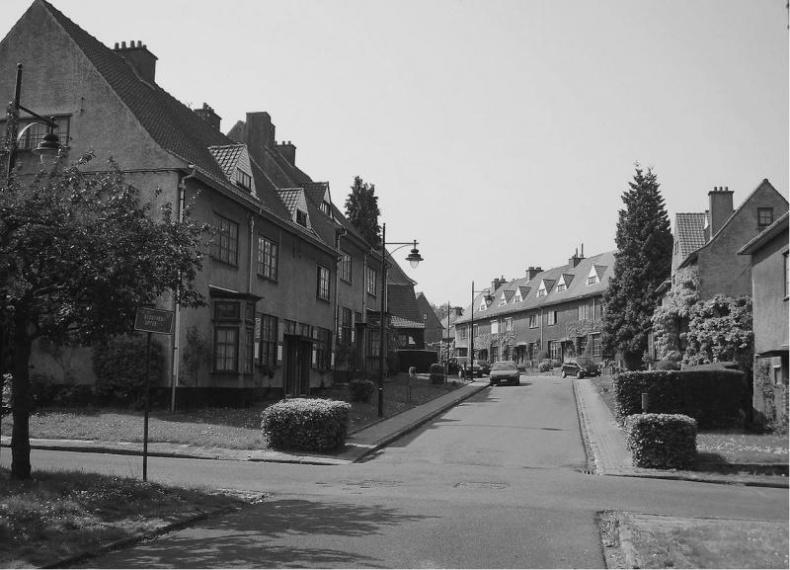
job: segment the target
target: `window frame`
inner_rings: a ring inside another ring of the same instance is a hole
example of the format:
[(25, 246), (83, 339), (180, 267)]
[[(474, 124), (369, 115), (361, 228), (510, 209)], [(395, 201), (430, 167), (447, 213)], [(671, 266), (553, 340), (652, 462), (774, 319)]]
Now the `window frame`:
[[(240, 329), (238, 326), (224, 325), (214, 326), (213, 357), (213, 371), (220, 373), (238, 373), (239, 361)], [(220, 333), (231, 333), (233, 337), (230, 343), (226, 337), (221, 344), (219, 337)], [(224, 349), (221, 357), (220, 352), (220, 346), (225, 347), (231, 347), (231, 352), (229, 355)], [(220, 367), (220, 358), (223, 364)]]
[(546, 322), (547, 326), (553, 326), (557, 324), (558, 320), (558, 310), (552, 310), (550, 311), (546, 311)]
[(353, 260), (351, 255), (345, 251), (341, 251), (341, 257), (338, 264), (339, 279), (348, 284), (352, 284), (353, 276)]
[[(762, 228), (766, 227), (772, 224), (774, 220), (773, 207), (757, 207), (757, 225)], [(766, 223), (762, 215), (768, 214), (768, 220)]]
[(217, 232), (217, 241), (212, 249), (211, 257), (220, 262), (234, 267), (238, 267), (240, 225), (231, 219), (214, 211), (215, 225)]
[(331, 296), (331, 272), (329, 268), (319, 264), (317, 266), (317, 284), (316, 295), (318, 300), (326, 302), (330, 302)]
[(377, 282), (378, 284), (378, 272), (376, 268), (370, 265), (366, 265), (366, 293), (376, 298), (378, 289)]
[(279, 243), (264, 235), (258, 234), (258, 244), (256, 262), (256, 272), (259, 277), (274, 282), (278, 282), (279, 274)]

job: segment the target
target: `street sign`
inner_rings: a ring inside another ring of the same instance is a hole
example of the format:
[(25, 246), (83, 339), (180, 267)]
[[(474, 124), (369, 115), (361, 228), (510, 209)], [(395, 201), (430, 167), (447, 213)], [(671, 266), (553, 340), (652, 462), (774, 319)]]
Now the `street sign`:
[(174, 312), (166, 310), (150, 308), (137, 308), (134, 326), (135, 330), (139, 331), (163, 334), (173, 334)]

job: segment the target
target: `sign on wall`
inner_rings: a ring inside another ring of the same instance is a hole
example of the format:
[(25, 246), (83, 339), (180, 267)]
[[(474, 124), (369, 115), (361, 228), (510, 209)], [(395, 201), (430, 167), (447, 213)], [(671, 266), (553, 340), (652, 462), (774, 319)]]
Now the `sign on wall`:
[(134, 329), (139, 331), (163, 334), (173, 334), (174, 312), (166, 310), (150, 308), (138, 308), (135, 317)]

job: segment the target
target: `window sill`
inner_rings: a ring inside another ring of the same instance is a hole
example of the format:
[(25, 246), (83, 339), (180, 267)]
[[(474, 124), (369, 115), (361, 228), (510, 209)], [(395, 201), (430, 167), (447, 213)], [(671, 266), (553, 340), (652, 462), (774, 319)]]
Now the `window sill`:
[(274, 284), (278, 284), (278, 279), (269, 277), (259, 274), (257, 274), (258, 279), (262, 281), (266, 281)]
[(231, 267), (235, 269), (238, 269), (238, 263), (232, 263), (228, 261), (225, 261), (221, 259), (214, 256), (210, 256), (210, 259), (216, 262), (226, 266)]

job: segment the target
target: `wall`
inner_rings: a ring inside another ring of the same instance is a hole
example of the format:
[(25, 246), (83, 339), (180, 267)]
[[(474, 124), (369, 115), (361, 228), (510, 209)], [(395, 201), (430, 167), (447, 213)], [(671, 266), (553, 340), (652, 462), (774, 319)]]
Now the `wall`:
[(755, 342), (755, 352), (758, 354), (783, 348), (788, 349), (788, 297), (785, 289), (787, 280), (784, 261), (788, 253), (788, 235), (785, 231), (752, 255), (753, 315)]

